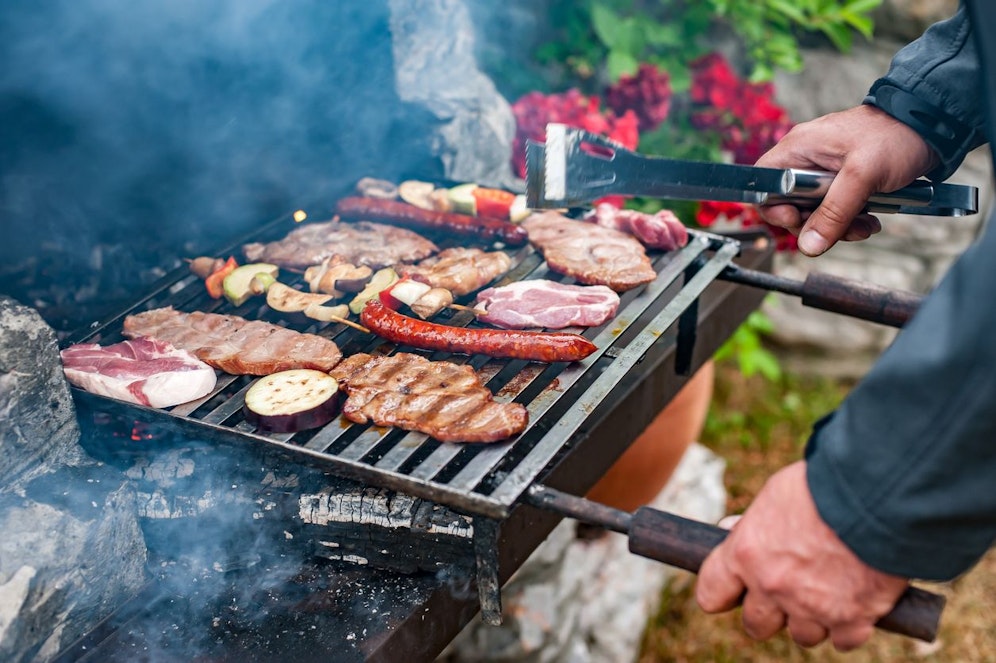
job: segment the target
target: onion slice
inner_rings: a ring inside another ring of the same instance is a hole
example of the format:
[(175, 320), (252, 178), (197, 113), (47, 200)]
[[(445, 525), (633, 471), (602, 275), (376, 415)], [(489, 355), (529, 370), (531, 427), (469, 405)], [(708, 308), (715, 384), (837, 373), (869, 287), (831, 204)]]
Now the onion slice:
[(339, 410), (340, 398), (338, 381), (327, 373), (310, 369), (293, 369), (272, 374), (261, 378), (246, 392), (244, 410), (247, 421), (256, 427), (258, 431), (279, 433), (294, 432), (322, 426), (334, 419)]

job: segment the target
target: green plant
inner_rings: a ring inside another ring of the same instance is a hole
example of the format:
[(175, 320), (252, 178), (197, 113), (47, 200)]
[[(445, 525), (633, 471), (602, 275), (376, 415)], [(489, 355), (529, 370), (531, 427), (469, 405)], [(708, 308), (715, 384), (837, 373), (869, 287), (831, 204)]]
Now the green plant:
[(538, 55), (545, 63), (564, 63), (579, 80), (600, 84), (599, 75), (615, 82), (623, 74), (633, 74), (643, 61), (665, 68), (671, 75), (673, 88), (677, 93), (686, 90), (690, 83), (688, 63), (715, 49), (710, 38), (715, 27), (730, 30), (740, 38), (751, 64), (751, 81), (769, 80), (776, 69), (799, 71), (803, 66), (797, 32), (821, 32), (840, 50), (849, 51), (856, 31), (867, 39), (872, 35), (873, 22), (869, 14), (882, 0), (658, 0), (594, 0), (584, 3), (568, 0), (557, 0), (553, 5), (552, 25), (561, 26), (558, 38), (541, 48)]
[(771, 381), (780, 380), (782, 373), (780, 363), (775, 355), (764, 346), (763, 337), (773, 331), (773, 325), (769, 317), (760, 311), (753, 311), (746, 320), (720, 348), (715, 355), (717, 362), (733, 358), (744, 376), (749, 377), (759, 374)]

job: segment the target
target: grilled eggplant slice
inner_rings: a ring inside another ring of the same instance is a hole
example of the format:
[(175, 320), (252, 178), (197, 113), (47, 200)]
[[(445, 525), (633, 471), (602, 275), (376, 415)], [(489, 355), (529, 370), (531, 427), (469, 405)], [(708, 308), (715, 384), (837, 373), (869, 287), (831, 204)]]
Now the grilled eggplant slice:
[(293, 369), (272, 374), (261, 378), (246, 392), (244, 410), (246, 420), (261, 432), (285, 433), (299, 431), (322, 426), (333, 420), (338, 414), (341, 400), (338, 381), (325, 372), (308, 369)]

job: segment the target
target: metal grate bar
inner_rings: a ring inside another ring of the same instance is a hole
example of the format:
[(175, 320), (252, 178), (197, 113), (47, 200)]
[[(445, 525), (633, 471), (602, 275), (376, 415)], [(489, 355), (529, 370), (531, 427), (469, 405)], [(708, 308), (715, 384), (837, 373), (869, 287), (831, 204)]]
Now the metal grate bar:
[(169, 413), (179, 416), (188, 416), (198, 408), (222, 391), (240, 377), (216, 371), (219, 373), (215, 387), (212, 392), (202, 398), (179, 405), (171, 409)]
[(501, 503), (511, 505), (516, 501), (562, 447), (579, 429), (587, 417), (602, 401), (625, 374), (637, 363), (658, 337), (665, 333), (681, 314), (715, 279), (739, 252), (739, 244), (727, 241), (717, 252), (712, 260), (703, 266), (640, 334), (619, 355), (616, 359), (577, 400), (572, 407), (536, 445), (522, 461), (490, 495)]
[(245, 400), (245, 395), (254, 382), (244, 387), (219, 406), (207, 414), (201, 419), (206, 423), (219, 424), (242, 410)]

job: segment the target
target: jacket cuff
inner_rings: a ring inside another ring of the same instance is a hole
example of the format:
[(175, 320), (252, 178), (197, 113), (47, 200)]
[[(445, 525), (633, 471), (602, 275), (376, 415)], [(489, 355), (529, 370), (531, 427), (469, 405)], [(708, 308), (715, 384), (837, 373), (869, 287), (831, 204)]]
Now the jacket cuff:
[(936, 182), (946, 179), (957, 170), (967, 153), (983, 142), (977, 131), (936, 106), (906, 91), (886, 77), (875, 82), (863, 102), (878, 108), (916, 131), (939, 156), (942, 163), (926, 176)]

